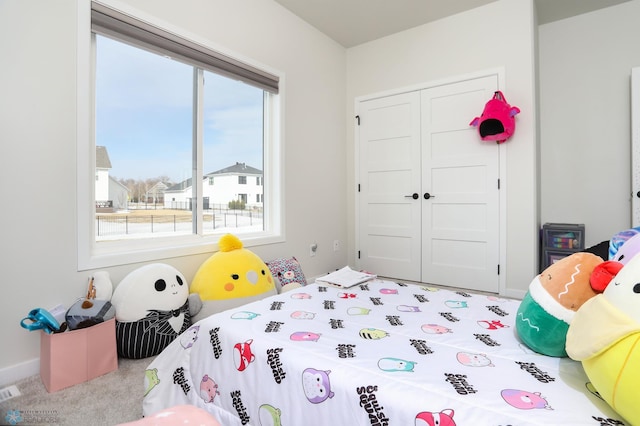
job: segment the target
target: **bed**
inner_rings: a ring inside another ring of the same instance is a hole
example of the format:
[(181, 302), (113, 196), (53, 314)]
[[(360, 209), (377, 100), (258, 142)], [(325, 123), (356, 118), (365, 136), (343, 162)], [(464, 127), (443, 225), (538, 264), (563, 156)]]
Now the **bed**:
[(623, 425), (621, 418), (592, 390), (580, 363), (564, 358), (547, 357), (534, 353), (516, 338), (514, 322), (519, 301), (492, 296), (379, 279), (346, 289), (315, 283), (208, 317), (194, 324), (151, 362), (146, 371), (143, 411), (145, 416), (178, 404), (191, 404), (208, 410), (225, 426), (240, 425), (331, 426), (352, 425), (503, 425)]

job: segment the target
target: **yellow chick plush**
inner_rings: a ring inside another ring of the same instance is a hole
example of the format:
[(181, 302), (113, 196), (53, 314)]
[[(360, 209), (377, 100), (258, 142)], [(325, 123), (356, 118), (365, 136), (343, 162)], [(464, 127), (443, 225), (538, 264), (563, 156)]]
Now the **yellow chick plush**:
[(262, 298), (277, 293), (275, 281), (267, 265), (261, 258), (251, 251), (243, 247), (243, 243), (235, 236), (231, 234), (226, 234), (219, 239), (219, 251), (210, 256), (199, 268), (195, 275), (190, 287), (190, 292), (198, 294), (203, 304), (203, 308), (195, 319), (198, 320), (213, 313), (236, 307)]
[(585, 372), (601, 397), (631, 425), (640, 425), (640, 411), (638, 407), (640, 386), (640, 254), (636, 254), (617, 274), (602, 293), (586, 301), (577, 311), (568, 329), (566, 341), (566, 351), (571, 358), (581, 362)]

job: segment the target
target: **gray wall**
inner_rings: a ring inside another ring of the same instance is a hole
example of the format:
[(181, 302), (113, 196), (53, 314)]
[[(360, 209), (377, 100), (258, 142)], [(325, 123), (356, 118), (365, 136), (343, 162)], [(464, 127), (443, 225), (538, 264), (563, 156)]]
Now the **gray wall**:
[(542, 221), (553, 222), (585, 223), (587, 246), (610, 239), (612, 235), (631, 226), (630, 113), (630, 68), (640, 66), (640, 1), (634, 0), (613, 7), (544, 25), (539, 27), (539, 41), (540, 115)]

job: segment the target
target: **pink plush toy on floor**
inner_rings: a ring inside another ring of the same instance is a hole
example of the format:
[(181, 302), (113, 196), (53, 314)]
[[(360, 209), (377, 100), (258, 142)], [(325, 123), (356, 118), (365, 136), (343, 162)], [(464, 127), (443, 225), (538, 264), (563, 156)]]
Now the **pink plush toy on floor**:
[(179, 405), (161, 411), (151, 416), (149, 416), (137, 421), (121, 424), (117, 426), (173, 426), (177, 425), (192, 426), (222, 426), (211, 414), (200, 408), (189, 405)]

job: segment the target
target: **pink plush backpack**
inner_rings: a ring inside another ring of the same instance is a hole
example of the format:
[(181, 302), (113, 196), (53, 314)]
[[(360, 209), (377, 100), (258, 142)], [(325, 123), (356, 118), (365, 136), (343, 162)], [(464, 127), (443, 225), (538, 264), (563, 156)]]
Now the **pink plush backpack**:
[(519, 108), (508, 104), (501, 91), (496, 91), (493, 98), (486, 103), (482, 115), (473, 119), (470, 125), (477, 126), (481, 139), (485, 141), (497, 141), (497, 143), (505, 142), (515, 132), (515, 115), (521, 112)]

